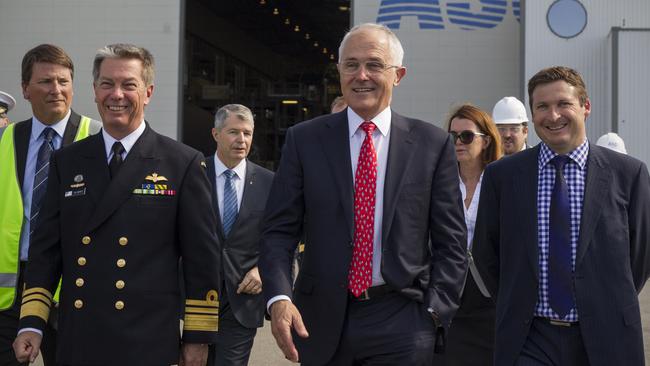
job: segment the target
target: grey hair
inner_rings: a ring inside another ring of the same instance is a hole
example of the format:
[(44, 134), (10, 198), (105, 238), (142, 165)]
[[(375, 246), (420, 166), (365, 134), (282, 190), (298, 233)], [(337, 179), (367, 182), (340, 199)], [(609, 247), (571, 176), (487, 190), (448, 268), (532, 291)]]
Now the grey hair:
[(99, 77), (100, 68), (103, 61), (108, 58), (113, 59), (136, 59), (141, 61), (143, 67), (142, 74), (142, 78), (147, 87), (153, 85), (154, 77), (154, 59), (152, 54), (147, 49), (130, 44), (125, 44), (119, 43), (105, 46), (97, 50), (93, 64), (93, 79), (95, 83), (98, 81)]
[(396, 66), (402, 66), (404, 51), (400, 41), (394, 32), (384, 25), (373, 23), (365, 23), (353, 27), (346, 33), (341, 42), (339, 48), (339, 62), (341, 62), (342, 52), (346, 43), (351, 35), (356, 32), (364, 30), (374, 30), (382, 32), (387, 36), (392, 60), (389, 61)]
[(254, 118), (252, 113), (250, 109), (244, 105), (238, 104), (229, 104), (223, 106), (216, 112), (214, 126), (216, 130), (221, 130), (225, 124), (225, 120), (232, 114), (239, 118), (240, 120), (250, 122), (254, 129)]

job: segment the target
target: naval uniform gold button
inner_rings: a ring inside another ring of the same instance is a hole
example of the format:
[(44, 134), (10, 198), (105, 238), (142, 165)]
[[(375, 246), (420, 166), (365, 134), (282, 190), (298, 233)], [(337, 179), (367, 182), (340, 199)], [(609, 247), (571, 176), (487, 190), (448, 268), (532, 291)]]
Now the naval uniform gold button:
[(80, 309), (83, 307), (83, 301), (79, 299), (75, 300), (74, 304), (75, 308)]
[(82, 239), (82, 243), (85, 245), (86, 245), (90, 244), (91, 240), (92, 239), (88, 236), (84, 236)]
[(127, 260), (119, 258), (121, 259), (118, 259), (116, 263), (117, 267), (121, 268), (125, 267), (126, 263), (126, 261)]
[(84, 266), (86, 263), (87, 262), (85, 257), (79, 257), (77, 261), (79, 266)]
[(117, 310), (121, 310), (123, 309), (125, 304), (124, 303), (123, 301), (116, 301), (115, 303), (115, 307)]
[(77, 278), (75, 282), (77, 287), (82, 287), (84, 284), (85, 283), (83, 278)]
[(125, 237), (120, 237), (118, 243), (122, 246), (126, 246), (128, 242), (128, 239)]
[(115, 285), (117, 289), (123, 289), (125, 286), (125, 282), (123, 280), (120, 280), (116, 281)]

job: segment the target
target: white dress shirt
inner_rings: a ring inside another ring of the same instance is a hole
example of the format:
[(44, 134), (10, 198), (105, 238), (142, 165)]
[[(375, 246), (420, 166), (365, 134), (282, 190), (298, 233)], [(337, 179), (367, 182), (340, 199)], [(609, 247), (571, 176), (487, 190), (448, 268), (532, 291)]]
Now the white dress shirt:
[(122, 158), (124, 162), (128, 154), (141, 135), (143, 134), (146, 126), (144, 121), (142, 121), (138, 128), (120, 140), (117, 140), (106, 132), (102, 127), (102, 135), (104, 140), (107, 159), (108, 164), (112, 158), (113, 154), (112, 147), (114, 143), (118, 141), (121, 142), (124, 148), (124, 152), (122, 154)]
[[(373, 134), (373, 143), (377, 156), (377, 170), (374, 225), (373, 249), (372, 270), (372, 281), (371, 286), (378, 286), (385, 283), (381, 274), (382, 232), (384, 187), (386, 172), (391, 126), (391, 109), (388, 107), (370, 120), (377, 126)], [(360, 127), (365, 120), (353, 111), (352, 108), (347, 108), (347, 113), (349, 133), (350, 155), (353, 181), (356, 174), (356, 169), (360, 152), (365, 136), (365, 132)], [(270, 306), (275, 302), (281, 300), (291, 300), (287, 295), (278, 295), (271, 298), (267, 303), (267, 310), (270, 310)]]
[(480, 176), (479, 180), (477, 184), (471, 201), (469, 207), (466, 207), (464, 202), (467, 196), (466, 187), (461, 178), (459, 176), (460, 188), (463, 202), (463, 206), (465, 215), (465, 219), (467, 230), (467, 249), (471, 250), (472, 243), (475, 230), (476, 222), (479, 200), (480, 195), (483, 171)]
[[(223, 220), (223, 210), (224, 188), (226, 179), (223, 173), (230, 168), (224, 165), (215, 152), (214, 160), (216, 180), (216, 185), (218, 201), (218, 207), (221, 220)], [(238, 212), (241, 206), (243, 194), (244, 185), (246, 169), (246, 159), (242, 159), (238, 165), (231, 169), (235, 172), (235, 174), (232, 179), (235, 187), (237, 198)]]

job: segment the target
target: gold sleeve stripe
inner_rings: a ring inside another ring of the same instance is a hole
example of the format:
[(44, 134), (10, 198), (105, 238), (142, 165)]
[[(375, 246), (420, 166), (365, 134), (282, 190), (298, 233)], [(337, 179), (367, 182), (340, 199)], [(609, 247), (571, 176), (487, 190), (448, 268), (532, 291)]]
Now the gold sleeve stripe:
[(216, 290), (209, 290), (206, 295), (206, 299), (204, 300), (187, 299), (186, 301), (186, 305), (190, 306), (195, 305), (193, 306), (213, 307), (217, 307), (219, 304), (218, 298), (218, 294)]
[(20, 317), (21, 319), (25, 317), (32, 316), (36, 316), (42, 319), (47, 323), (49, 316), (50, 306), (45, 304), (40, 301), (32, 301), (25, 303), (21, 306)]
[(299, 253), (303, 253), (305, 249), (305, 245), (304, 243), (300, 243), (298, 247), (298, 249)]
[(209, 314), (218, 315), (219, 313), (219, 309), (217, 308), (206, 308), (190, 307), (186, 307), (185, 310), (186, 313), (199, 314)]
[(25, 297), (28, 295), (35, 293), (39, 293), (47, 297), (51, 300), (53, 297), (51, 292), (44, 288), (36, 287), (32, 288), (30, 288), (25, 290), (23, 293), (23, 297)]
[(210, 315), (203, 315), (187, 314), (186, 312), (184, 320), (184, 331), (218, 331), (218, 316)]
[(23, 296), (22, 303), (23, 304), (24, 304), (30, 301), (37, 300), (42, 302), (50, 306), (52, 302), (52, 300), (44, 295), (40, 293), (34, 293), (27, 295)]

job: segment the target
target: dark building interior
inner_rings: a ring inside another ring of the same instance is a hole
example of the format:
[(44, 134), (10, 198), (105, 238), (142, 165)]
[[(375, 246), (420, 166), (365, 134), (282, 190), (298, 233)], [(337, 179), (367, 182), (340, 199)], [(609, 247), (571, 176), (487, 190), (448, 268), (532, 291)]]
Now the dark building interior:
[(350, 23), (350, 0), (188, 0), (185, 4), (185, 40), (183, 82), (183, 110), (182, 141), (208, 154), (214, 153), (215, 144), (210, 134), (214, 114), (220, 106), (231, 103), (243, 104), (251, 109), (255, 117), (254, 139), (250, 157), (253, 161), (275, 170), (287, 128), (297, 123), (329, 112), (329, 104), (340, 92), (336, 63), (338, 58), (338, 46)]

